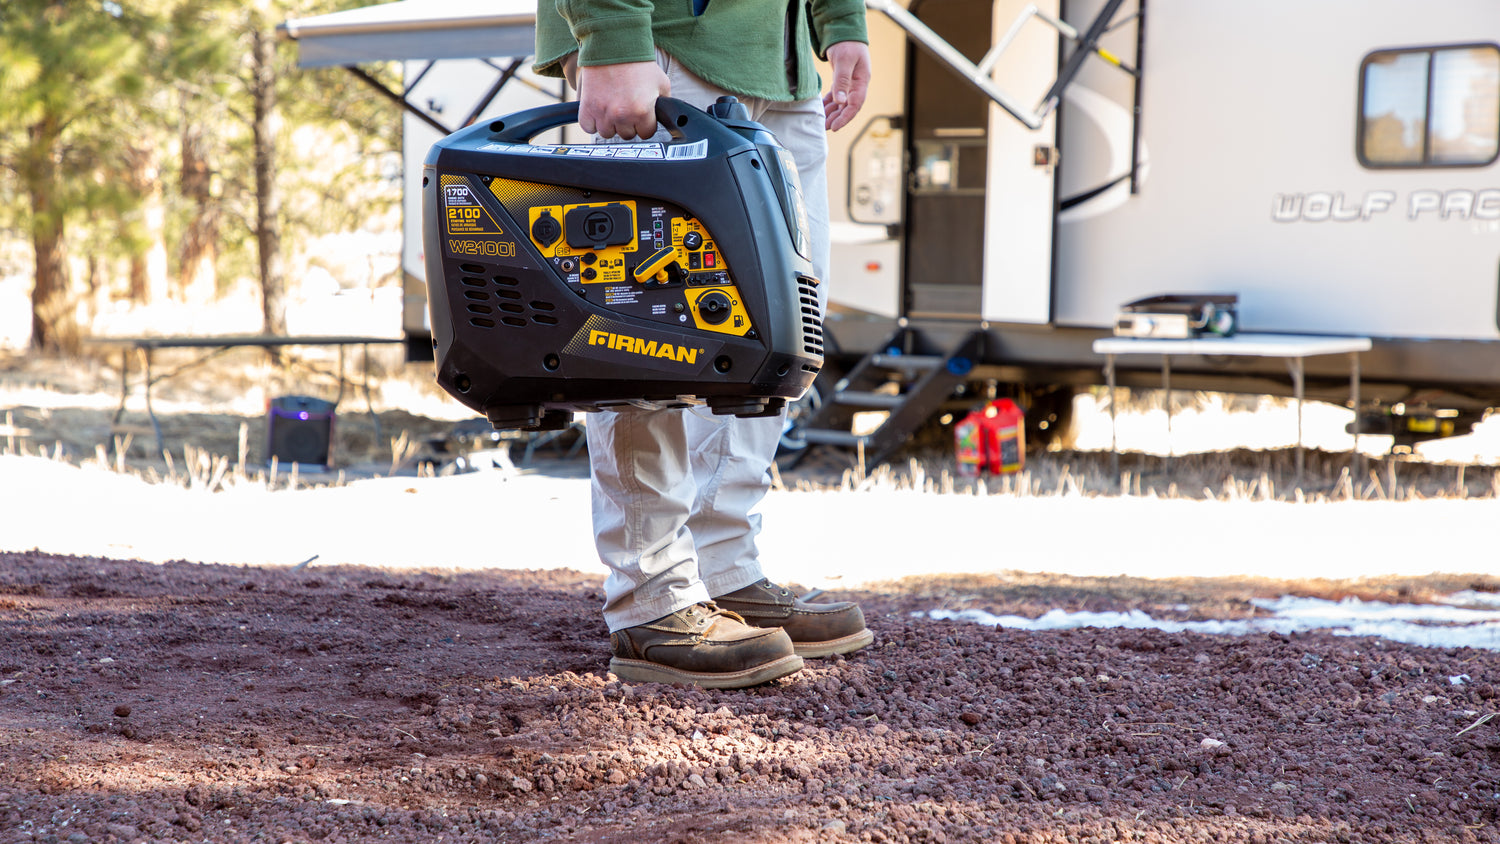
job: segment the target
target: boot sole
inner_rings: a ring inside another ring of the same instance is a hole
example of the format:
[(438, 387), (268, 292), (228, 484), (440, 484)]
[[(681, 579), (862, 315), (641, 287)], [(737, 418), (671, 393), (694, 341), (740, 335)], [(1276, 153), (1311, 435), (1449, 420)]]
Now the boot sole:
[(805, 667), (801, 656), (793, 654), (756, 666), (736, 672), (691, 672), (643, 660), (624, 659), (617, 657), (611, 658), (610, 671), (623, 680), (637, 682), (685, 683), (708, 689), (734, 689), (757, 685), (795, 673)]
[(807, 658), (817, 658), (848, 653), (858, 650), (870, 644), (874, 640), (873, 632), (867, 628), (856, 633), (842, 638), (817, 642), (793, 642), (794, 652), (797, 656)]

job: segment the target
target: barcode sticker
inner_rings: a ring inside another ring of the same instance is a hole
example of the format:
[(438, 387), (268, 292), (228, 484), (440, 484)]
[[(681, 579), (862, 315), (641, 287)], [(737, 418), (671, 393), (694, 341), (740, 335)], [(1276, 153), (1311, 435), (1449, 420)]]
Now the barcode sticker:
[(706, 158), (708, 151), (708, 142), (707, 139), (689, 143), (670, 144), (667, 148), (666, 158), (670, 160), (689, 160)]

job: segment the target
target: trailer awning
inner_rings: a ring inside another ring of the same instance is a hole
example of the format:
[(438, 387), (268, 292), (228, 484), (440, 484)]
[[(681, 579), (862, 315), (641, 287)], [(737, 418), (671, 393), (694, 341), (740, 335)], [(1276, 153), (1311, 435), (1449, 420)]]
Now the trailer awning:
[[(299, 67), (341, 66), (419, 119), (445, 135), (475, 119), (516, 75), (533, 51), (537, 0), (403, 0), (300, 19), (288, 19), (277, 28), (281, 35), (297, 43)], [(370, 62), (427, 62), (427, 69), (445, 60), (477, 60), (493, 69), (497, 76), (488, 92), (475, 104), (464, 121), (450, 127), (410, 100), (411, 89), (428, 72), (425, 68), (406, 81), (406, 91), (395, 91), (358, 65)]]
[(298, 42), (298, 62), (301, 67), (347, 66), (374, 61), (464, 59), (529, 56), (533, 51), (536, 0), (403, 0), (300, 19), (289, 19), (277, 28), (287, 37)]

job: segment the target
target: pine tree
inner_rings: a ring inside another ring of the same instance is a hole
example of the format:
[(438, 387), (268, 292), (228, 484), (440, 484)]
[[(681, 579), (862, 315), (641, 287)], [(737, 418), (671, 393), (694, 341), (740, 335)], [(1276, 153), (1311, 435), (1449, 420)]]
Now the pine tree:
[[(311, 235), (343, 228), (398, 202), (394, 194), (371, 203), (367, 161), (362, 182), (329, 169), (332, 162), (300, 160), (288, 139), (300, 127), (376, 155), (399, 149), (399, 117), (395, 109), (337, 68), (307, 71), (295, 67), (296, 47), (277, 38), (276, 25), (289, 17), (366, 4), (360, 0), (0, 0), (0, 214), (25, 232), (35, 252), (32, 343), (38, 348), (72, 347), (80, 333), (73, 316), (83, 300), (85, 284), (102, 295), (124, 287), (135, 302), (161, 297), (163, 257), (179, 298), (203, 302), (218, 294), (217, 278), (255, 278), (267, 332), (283, 333), (289, 255)], [(89, 269), (77, 284), (68, 276), (70, 249)], [(395, 66), (365, 70), (390, 79)]]
[[(202, 272), (215, 255), (237, 256), (254, 275), (261, 295), (262, 331), (284, 334), (289, 252), (308, 237), (357, 219), (356, 203), (332, 185), (327, 161), (298, 162), (288, 140), (295, 128), (312, 126), (331, 135), (355, 136), (371, 151), (399, 149), (400, 119), (394, 108), (337, 68), (302, 70), (295, 66), (295, 46), (277, 38), (275, 27), (288, 17), (335, 10), (328, 3), (305, 0), (176, 0), (173, 27), (178, 84), (182, 95), (180, 192), (189, 205), (178, 254), (180, 275), (185, 281)], [(310, 196), (322, 195), (328, 207), (309, 213)], [(365, 6), (364, 0), (340, 0), (332, 6)], [(378, 75), (390, 76), (391, 68), (366, 68)], [(313, 169), (315, 182), (310, 185), (302, 173)]]
[(114, 155), (107, 119), (118, 112), (111, 105), (140, 95), (142, 46), (119, 5), (58, 0), (8, 0), (0, 9), (0, 164), (14, 175), (26, 204), (26, 225), (34, 252), (35, 276), (32, 298), (32, 347), (52, 351), (76, 344), (78, 327), (70, 314), (76, 306), (69, 273), (66, 234), (68, 223), (102, 195), (89, 175), (97, 172), (97, 163)]
[(225, 90), (236, 51), (235, 39), (223, 21), (225, 3), (214, 0), (167, 0), (171, 6), (163, 12), (162, 77), (167, 99), (161, 112), (169, 116), (166, 128), (174, 140), (177, 156), (175, 196), (168, 200), (175, 220), (176, 245), (173, 254), (174, 295), (186, 302), (210, 302), (218, 292), (218, 259), (221, 251), (222, 199), (215, 185), (222, 156)]

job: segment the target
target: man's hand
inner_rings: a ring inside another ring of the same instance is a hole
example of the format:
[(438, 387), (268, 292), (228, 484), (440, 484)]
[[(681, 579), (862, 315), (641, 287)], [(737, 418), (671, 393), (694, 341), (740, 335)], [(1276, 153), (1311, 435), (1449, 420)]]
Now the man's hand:
[(871, 65), (868, 45), (857, 41), (844, 41), (831, 45), (826, 52), (833, 71), (833, 81), (830, 90), (824, 97), (825, 127), (830, 131), (839, 129), (848, 124), (860, 110), (865, 100), (871, 75)]
[(650, 137), (656, 130), (655, 104), (659, 97), (670, 95), (670, 84), (666, 75), (655, 61), (579, 67), (576, 73), (576, 87), (579, 93), (579, 125), (583, 131), (606, 138), (617, 136), (625, 140)]

